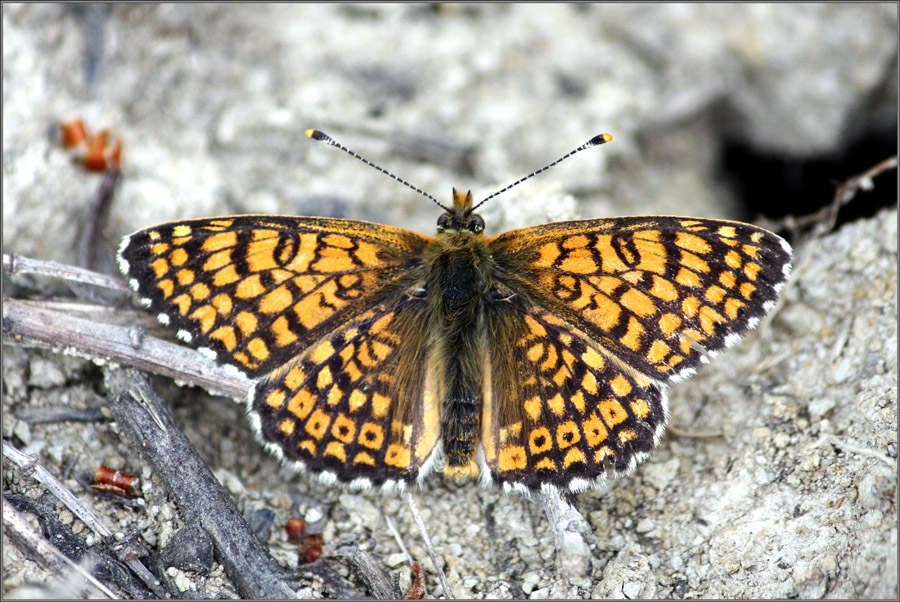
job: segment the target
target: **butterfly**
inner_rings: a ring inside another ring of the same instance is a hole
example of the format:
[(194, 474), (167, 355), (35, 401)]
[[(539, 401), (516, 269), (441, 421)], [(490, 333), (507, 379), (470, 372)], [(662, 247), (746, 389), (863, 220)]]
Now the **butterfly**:
[[(438, 470), (453, 478), (476, 478), (522, 496), (538, 491), (582, 491), (632, 471), (657, 445), (668, 419), (666, 387), (693, 374), (699, 365), (737, 341), (771, 309), (790, 272), (791, 248), (781, 237), (755, 226), (732, 221), (668, 216), (621, 217), (548, 223), (487, 237), (471, 194), (453, 190), (452, 206), (444, 208), (432, 238), (398, 227), (338, 218), (249, 215), (184, 220), (140, 230), (121, 241), (119, 266), (146, 305), (200, 351), (256, 380), (246, 404), (250, 422), (264, 446), (295, 469), (355, 488), (403, 488)], [(305, 133), (366, 161), (316, 129)], [(612, 139), (603, 133), (562, 158)]]

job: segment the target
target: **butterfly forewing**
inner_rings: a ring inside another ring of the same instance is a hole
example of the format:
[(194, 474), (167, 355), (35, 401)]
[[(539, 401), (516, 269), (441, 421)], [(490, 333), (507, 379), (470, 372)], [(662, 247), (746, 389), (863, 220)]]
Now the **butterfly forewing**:
[(772, 307), (790, 269), (790, 247), (778, 236), (751, 225), (726, 221), (656, 216), (563, 222), (508, 232), (488, 241), (494, 260), (509, 286), (525, 293), (535, 304), (567, 321), (632, 369), (661, 382), (688, 377), (707, 352), (716, 352), (736, 341)]
[(145, 302), (163, 321), (177, 329), (180, 337), (212, 352), (219, 361), (235, 366), (251, 376), (264, 375), (292, 359), (323, 335), (377, 303), (377, 293), (404, 273), (410, 258), (417, 256), (430, 239), (406, 230), (349, 220), (271, 216), (240, 216), (175, 222), (136, 232), (123, 241), (119, 255), (121, 268)]

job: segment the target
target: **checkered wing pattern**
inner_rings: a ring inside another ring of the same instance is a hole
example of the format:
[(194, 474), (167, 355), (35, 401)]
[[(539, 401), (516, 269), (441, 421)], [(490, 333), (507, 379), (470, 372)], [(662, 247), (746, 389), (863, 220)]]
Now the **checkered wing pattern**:
[(791, 248), (778, 236), (751, 225), (724, 221), (670, 217), (631, 217), (556, 223), (504, 233), (488, 241), (499, 277), (514, 294), (496, 303), (490, 319), (494, 341), (491, 352), (490, 405), (481, 429), (488, 465), (495, 481), (531, 487), (547, 483), (581, 490), (602, 477), (608, 467), (618, 473), (634, 467), (655, 445), (666, 422), (665, 384), (691, 376), (700, 362), (735, 342), (772, 307), (790, 269)]
[(200, 347), (207, 354), (253, 377), (262, 376), (290, 361), (326, 334), (377, 304), (376, 294), (403, 274), (410, 257), (419, 255), (430, 239), (407, 230), (352, 220), (249, 215), (174, 222), (136, 232), (124, 239), (119, 252), (120, 267), (145, 304), (159, 315), (160, 321), (177, 329), (179, 337)]

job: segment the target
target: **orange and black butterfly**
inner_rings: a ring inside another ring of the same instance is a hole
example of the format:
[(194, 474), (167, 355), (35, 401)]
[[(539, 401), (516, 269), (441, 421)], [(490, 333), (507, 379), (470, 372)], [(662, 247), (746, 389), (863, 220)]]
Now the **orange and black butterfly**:
[[(138, 231), (123, 240), (119, 255), (121, 268), (144, 301), (179, 337), (258, 381), (247, 400), (250, 420), (265, 446), (294, 468), (357, 488), (402, 486), (420, 481), (435, 468), (450, 476), (471, 476), (521, 494), (542, 489), (580, 491), (635, 468), (656, 446), (667, 421), (666, 386), (692, 375), (699, 364), (735, 342), (772, 308), (790, 270), (791, 248), (781, 237), (749, 224), (711, 219), (657, 216), (569, 221), (519, 229), (488, 238), (470, 194), (453, 190), (453, 204), (439, 217), (434, 238), (396, 227), (346, 219), (252, 215), (186, 220)], [(346, 150), (325, 134), (311, 129), (306, 135)], [(604, 133), (573, 152), (611, 140)]]

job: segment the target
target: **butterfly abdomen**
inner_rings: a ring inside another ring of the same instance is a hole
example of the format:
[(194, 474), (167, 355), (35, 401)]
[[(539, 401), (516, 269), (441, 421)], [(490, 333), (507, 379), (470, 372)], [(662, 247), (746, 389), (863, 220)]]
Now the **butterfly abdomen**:
[(427, 286), (432, 332), (430, 338), (437, 370), (443, 381), (441, 411), (441, 435), (448, 473), (457, 476), (473, 476), (478, 473), (474, 460), (478, 439), (482, 395), (483, 367), (480, 360), (484, 334), (483, 321), (485, 290), (484, 262), (486, 255), (478, 245), (459, 248), (449, 244), (433, 260)]

